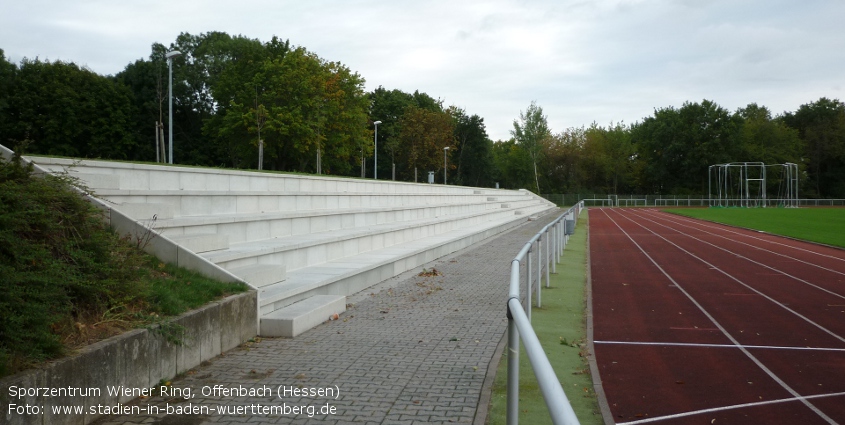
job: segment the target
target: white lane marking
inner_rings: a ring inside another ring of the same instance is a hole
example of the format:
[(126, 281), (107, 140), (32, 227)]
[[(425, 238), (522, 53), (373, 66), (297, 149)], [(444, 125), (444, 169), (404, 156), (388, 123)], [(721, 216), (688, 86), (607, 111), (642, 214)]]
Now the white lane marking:
[[(706, 265), (712, 269), (721, 273), (727, 277), (784, 309), (842, 342), (845, 342), (845, 338), (828, 329), (771, 297), (759, 290), (747, 284), (739, 279), (700, 257), (683, 248), (643, 225), (618, 211), (616, 211), (617, 214), (675, 247)], [(700, 241), (709, 245), (719, 248), (718, 246), (709, 243), (705, 241)], [(745, 258), (738, 254), (732, 253), (738, 257)], [(697, 240), (697, 238), (685, 234), (685, 235)], [(658, 223), (654, 223), (663, 227), (669, 228)], [(809, 286), (816, 286), (808, 282), (807, 282)], [(765, 267), (775, 270), (770, 267), (763, 265)], [(646, 218), (645, 220), (652, 221)]]
[[(832, 259), (845, 262), (845, 258), (838, 257), (791, 245), (775, 241), (769, 240), (726, 228), (727, 225), (716, 226), (704, 224), (701, 220), (678, 215), (677, 217), (695, 224), (705, 227), (723, 230), (740, 236), (758, 240), (764, 242), (789, 248)], [(762, 232), (748, 228), (749, 231), (755, 232)], [(657, 214), (658, 214), (660, 210), (650, 210)]]
[[(768, 269), (797, 281), (834, 296), (845, 299), (845, 295), (826, 289), (806, 280), (793, 275), (768, 265), (762, 263), (744, 256), (740, 254), (714, 244), (703, 240), (677, 229), (654, 221), (646, 217), (641, 216), (637, 214), (632, 214), (640, 218), (649, 221), (657, 225), (677, 232), (682, 235), (711, 246), (735, 256)], [(627, 218), (627, 216), (620, 213), (619, 214)], [(645, 228), (650, 231), (652, 230)]]
[[(845, 272), (836, 270), (820, 265), (793, 257), (786, 254), (776, 252), (754, 245), (708, 231), (707, 234), (724, 239), (762, 251), (808, 265), (837, 274), (845, 276)], [(652, 213), (651, 216), (659, 217), (659, 219), (682, 226), (686, 228), (697, 230), (704, 230), (692, 225), (670, 219), (669, 217), (677, 217), (669, 214)], [(645, 218), (644, 215), (638, 215), (640, 216)], [(709, 228), (714, 226), (705, 226)]]
[(704, 409), (693, 411), (670, 415), (655, 417), (645, 419), (626, 422), (617, 422), (617, 425), (633, 425), (674, 419), (697, 415), (738, 409), (750, 407), (755, 407), (783, 403), (831, 397), (845, 396), (845, 392), (838, 392), (840, 393), (820, 394), (802, 397), (791, 398), (772, 400), (748, 403)]
[[(836, 422), (803, 397), (769, 369), (758, 359), (740, 344), (701, 304), (697, 301), (673, 278), (606, 212), (607, 211), (601, 210), (620, 230), (660, 271), (668, 279), (705, 315), (735, 346), (771, 378), (787, 391), (831, 425), (836, 425)], [(685, 250), (690, 255), (694, 255)], [(655, 232), (651, 232), (658, 236)]]
[[(594, 341), (594, 344), (619, 345), (663, 346), (695, 347), (710, 348), (739, 348), (738, 346), (729, 344), (686, 343), (670, 342), (648, 342), (626, 341)], [(845, 352), (845, 348), (811, 347), (777, 346), (753, 345), (742, 345), (740, 346), (749, 349), (761, 349), (784, 350), (813, 351)]]

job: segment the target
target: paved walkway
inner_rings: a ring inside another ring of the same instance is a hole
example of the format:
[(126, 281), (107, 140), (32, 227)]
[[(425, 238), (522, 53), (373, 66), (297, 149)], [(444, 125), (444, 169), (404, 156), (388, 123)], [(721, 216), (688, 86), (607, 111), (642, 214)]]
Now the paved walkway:
[[(337, 321), (327, 322), (293, 339), (267, 338), (228, 352), (171, 383), (174, 389), (190, 388), (193, 398), (159, 396), (142, 400), (137, 404), (144, 409), (160, 409), (160, 414), (130, 415), (102, 419), (100, 425), (132, 423), (170, 424), (396, 424), (483, 423), (488, 407), (482, 395), (489, 364), (507, 328), (505, 309), (510, 262), (527, 240), (557, 215), (547, 214), (539, 220), (530, 222), (504, 234), (427, 265), (442, 274), (435, 276), (419, 276), (415, 273), (405, 273), (349, 298), (350, 308)], [(203, 395), (201, 391), (213, 391), (216, 387), (241, 389), (253, 395)], [(278, 392), (286, 388), (291, 390), (280, 399)], [(304, 396), (293, 395), (293, 391), (305, 391)], [(217, 411), (218, 406), (227, 407), (228, 412)]]

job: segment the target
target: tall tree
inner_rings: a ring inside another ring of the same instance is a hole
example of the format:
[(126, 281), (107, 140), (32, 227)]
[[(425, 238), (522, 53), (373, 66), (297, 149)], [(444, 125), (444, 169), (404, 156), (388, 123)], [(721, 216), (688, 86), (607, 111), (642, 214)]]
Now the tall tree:
[(8, 136), (16, 140), (30, 139), (33, 143), (29, 147), (29, 152), (53, 155), (98, 158), (127, 159), (134, 148), (130, 135), (129, 122), (131, 110), (128, 90), (107, 77), (100, 76), (87, 69), (83, 69), (72, 63), (52, 62), (24, 59), (19, 69), (13, 94), (9, 98), (9, 109), (13, 118)]
[(632, 141), (636, 144), (638, 160), (642, 162), (642, 181), (648, 193), (705, 193), (707, 189), (707, 170), (710, 165), (736, 161), (741, 151), (739, 140), (742, 119), (711, 101), (705, 100), (701, 103), (686, 102), (680, 109), (664, 108), (656, 110), (654, 116), (646, 118), (640, 123), (632, 127)]
[(845, 197), (845, 104), (837, 99), (828, 99), (824, 97), (813, 103), (801, 105), (796, 112), (784, 114), (783, 121), (791, 127), (797, 130), (804, 145), (804, 153), (807, 159), (810, 182), (809, 187), (812, 191), (812, 196), (827, 197)]
[(483, 118), (476, 115), (468, 116), (464, 110), (453, 106), (447, 110), (453, 121), (456, 152), (452, 153), (454, 166), (449, 166), (456, 169), (455, 181), (459, 184), (475, 186), (491, 186), (493, 182), (492, 177), (493, 160), (492, 151), (492, 143), (487, 134)]
[(419, 172), (432, 171), (436, 173), (442, 170), (443, 162), (442, 154), (445, 147), (454, 147), (453, 129), (451, 117), (445, 112), (437, 112), (414, 106), (409, 106), (405, 111), (400, 121), (401, 128), (400, 135), (403, 150), (401, 154), (407, 167), (405, 171), (408, 177), (413, 176), (413, 181), (418, 181)]
[(514, 120), (511, 133), (520, 147), (525, 150), (531, 160), (533, 168), (534, 181), (537, 193), (540, 194), (540, 187), (537, 167), (543, 151), (543, 146), (549, 142), (551, 132), (548, 126), (547, 118), (543, 113), (542, 108), (533, 101), (525, 112), (521, 111), (519, 120)]

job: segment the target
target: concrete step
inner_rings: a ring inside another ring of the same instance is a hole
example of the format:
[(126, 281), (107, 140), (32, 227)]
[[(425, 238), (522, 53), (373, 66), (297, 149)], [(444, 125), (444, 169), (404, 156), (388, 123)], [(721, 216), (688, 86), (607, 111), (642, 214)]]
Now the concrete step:
[(119, 175), (107, 174), (92, 173), (74, 172), (68, 172), (68, 176), (77, 178), (90, 189), (94, 190), (101, 189), (119, 189), (121, 180)]
[[(509, 209), (496, 208), (479, 212), (465, 214), (350, 228), (276, 238), (257, 240), (231, 244), (229, 249), (211, 252), (202, 255), (206, 259), (227, 269), (257, 262), (266, 263), (286, 264), (288, 272), (301, 268), (313, 266), (337, 259), (461, 229), (503, 219), (513, 219), (514, 215)], [(540, 207), (545, 208), (540, 202), (522, 208)]]
[(196, 234), (173, 236), (166, 236), (170, 239), (186, 249), (195, 253), (203, 253), (213, 251), (223, 250), (229, 248), (228, 238), (224, 235), (220, 235), (215, 233), (199, 233), (201, 234)]
[(361, 193), (344, 193), (330, 192), (314, 193), (257, 191), (227, 191), (169, 190), (112, 190), (97, 190), (98, 196), (118, 204), (154, 202), (172, 204), (174, 209), (174, 217), (283, 212), (324, 211), (377, 208), (386, 210), (398, 208), (421, 207), (474, 203), (484, 204), (485, 199), (504, 202), (532, 199), (532, 196), (522, 192), (512, 192), (491, 197), (483, 195), (465, 194)]
[(300, 334), (346, 311), (346, 297), (339, 295), (315, 295), (286, 307), (261, 316), (260, 321), (260, 335), (267, 337), (295, 337)]
[(516, 218), (511, 214), (509, 217), (473, 226), (466, 226), (451, 232), (335, 260), (322, 264), (288, 272), (288, 277), (285, 282), (264, 287), (259, 291), (259, 310), (261, 314), (266, 314), (313, 295), (320, 294), (350, 295), (365, 289), (377, 283), (500, 233), (525, 222), (525, 218)]
[(239, 267), (232, 268), (228, 270), (233, 274), (241, 278), (255, 288), (259, 288), (281, 282), (286, 279), (286, 266), (279, 264), (255, 264)]
[[(355, 228), (362, 228), (393, 223), (410, 223), (415, 220), (440, 218), (472, 213), (496, 212), (501, 210), (500, 205), (476, 202), (455, 204), (387, 208), (389, 209), (369, 208), (340, 209), (332, 210), (306, 210), (302, 211), (238, 214), (227, 215), (223, 214), (183, 217), (157, 221), (156, 227), (166, 235), (175, 235), (206, 232), (228, 235), (231, 244), (274, 238), (281, 238), (304, 234), (316, 233)], [(527, 199), (510, 203), (511, 207), (537, 204), (537, 200)]]
[(113, 207), (130, 218), (137, 220), (150, 220), (155, 216), (156, 220), (172, 219), (174, 216), (174, 210), (172, 204), (162, 203), (122, 203)]

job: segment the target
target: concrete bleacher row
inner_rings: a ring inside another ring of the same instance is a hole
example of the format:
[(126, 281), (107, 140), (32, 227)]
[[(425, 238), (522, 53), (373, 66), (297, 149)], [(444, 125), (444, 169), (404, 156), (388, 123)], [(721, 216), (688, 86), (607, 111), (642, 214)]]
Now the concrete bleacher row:
[(534, 216), (549, 212), (556, 206), (530, 192), (450, 186), (187, 167), (147, 165), (115, 162), (32, 157), (28, 158), (51, 173), (65, 172), (81, 181), (109, 207), (153, 230), (157, 235), (225, 271), (224, 276), (233, 276), (259, 290), (260, 334), (267, 336), (293, 336), (345, 310), (345, 297), (398, 274), (512, 228)]

